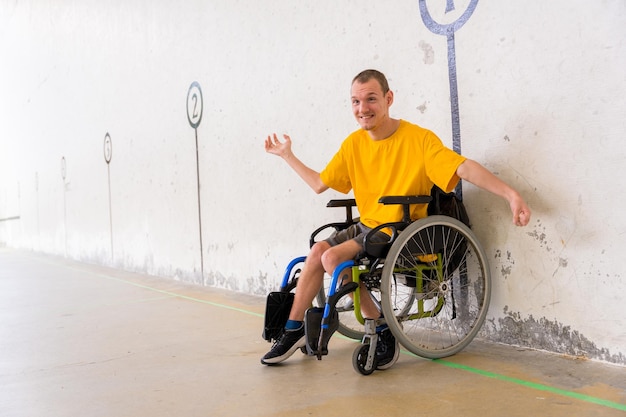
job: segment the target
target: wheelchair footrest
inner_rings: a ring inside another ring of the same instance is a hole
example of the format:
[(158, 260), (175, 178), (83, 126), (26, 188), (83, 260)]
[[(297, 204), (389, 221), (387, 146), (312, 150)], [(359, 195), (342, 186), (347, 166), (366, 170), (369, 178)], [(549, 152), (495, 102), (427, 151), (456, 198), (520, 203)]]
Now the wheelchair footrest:
[(333, 308), (329, 318), (327, 326), (322, 327), (323, 323), (324, 308), (316, 307), (312, 307), (306, 311), (305, 318), (306, 349), (309, 356), (317, 356), (320, 360), (322, 355), (328, 355), (328, 343), (331, 337), (338, 328), (339, 324), (338, 312)]

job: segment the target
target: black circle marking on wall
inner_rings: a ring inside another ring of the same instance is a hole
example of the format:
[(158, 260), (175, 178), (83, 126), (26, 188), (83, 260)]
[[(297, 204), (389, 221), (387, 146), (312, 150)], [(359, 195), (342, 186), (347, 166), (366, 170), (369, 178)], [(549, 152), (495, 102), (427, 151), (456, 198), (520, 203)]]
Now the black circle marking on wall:
[(112, 222), (112, 210), (111, 187), (110, 164), (112, 157), (112, 140), (109, 133), (107, 132), (104, 138), (104, 144), (103, 148), (104, 152), (104, 158), (107, 165), (108, 183), (109, 205), (110, 236), (110, 243), (111, 261), (114, 261), (113, 233)]
[(203, 109), (203, 102), (202, 91), (200, 85), (196, 80), (190, 86), (187, 95), (187, 115), (189, 123), (195, 132), (196, 157), (197, 191), (199, 230), (199, 237), (201, 261), (201, 272), (202, 280), (204, 280), (203, 242), (202, 235), (202, 224), (201, 205), (200, 182), (199, 157), (198, 134), (197, 129), (202, 119)]
[(104, 155), (105, 161), (108, 165), (111, 161), (112, 155), (112, 143), (111, 138), (108, 132), (105, 134), (104, 143)]
[(203, 100), (201, 88), (198, 82), (194, 81), (191, 85), (188, 91), (187, 98), (187, 115), (189, 123), (193, 129), (197, 129), (201, 121), (203, 112)]
[(65, 186), (65, 182), (67, 171), (67, 169), (66, 160), (64, 156), (61, 159), (61, 172), (62, 178), (64, 182), (64, 188)]
[[(479, 0), (470, 0), (466, 10), (453, 22), (446, 24), (440, 23), (434, 20), (430, 13), (426, 4), (426, 0), (419, 0), (419, 8), (422, 19), (426, 27), (432, 32), (447, 37), (448, 61), (452, 126), (452, 138), (453, 150), (461, 155), (461, 144), (460, 123), (458, 91), (456, 65), (455, 44), (455, 33), (466, 23), (473, 13)], [(446, 6), (445, 13), (449, 13), (455, 11), (454, 0), (446, 0)], [(462, 200), (462, 186), (460, 180), (455, 190), (458, 197)]]

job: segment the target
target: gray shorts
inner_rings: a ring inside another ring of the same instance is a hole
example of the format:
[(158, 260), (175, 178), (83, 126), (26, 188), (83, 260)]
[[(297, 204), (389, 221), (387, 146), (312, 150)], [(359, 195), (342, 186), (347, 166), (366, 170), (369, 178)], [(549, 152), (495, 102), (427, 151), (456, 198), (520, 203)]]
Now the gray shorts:
[[(352, 239), (359, 244), (363, 249), (364, 245), (364, 241), (365, 237), (372, 229), (358, 222), (345, 229), (335, 232), (325, 240), (330, 246), (334, 246)], [(380, 231), (377, 231), (367, 239), (369, 242), (378, 243), (384, 243), (389, 242), (390, 236)], [(365, 254), (364, 249), (356, 256), (359, 257)]]

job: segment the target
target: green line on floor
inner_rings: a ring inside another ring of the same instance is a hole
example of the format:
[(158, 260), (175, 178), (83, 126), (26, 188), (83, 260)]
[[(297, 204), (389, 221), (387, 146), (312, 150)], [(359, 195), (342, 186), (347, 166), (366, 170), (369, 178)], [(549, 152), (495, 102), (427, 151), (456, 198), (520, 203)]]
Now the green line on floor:
[(490, 372), (441, 359), (434, 359), (433, 361), (444, 366), (469, 372), (483, 376), (523, 386), (537, 390), (548, 392), (600, 405), (607, 407), (614, 408), (618, 410), (626, 411), (626, 404), (622, 404), (599, 398), (588, 395), (561, 389), (542, 384), (535, 383)]
[(200, 299), (193, 297), (183, 295), (173, 292), (159, 289), (119, 278), (109, 276), (104, 274), (92, 273), (97, 276), (108, 279), (131, 285), (137, 287), (167, 295), (172, 297), (184, 299), (221, 308), (227, 309), (250, 315), (257, 317), (264, 317), (263, 314), (253, 312), (246, 310), (223, 304), (213, 302), (206, 300)]
[[(623, 411), (626, 411), (626, 404), (619, 403), (588, 395), (531, 382), (463, 365), (441, 359), (434, 359), (435, 363), (451, 368), (465, 371), (490, 378), (527, 387), (533, 389), (572, 398), (591, 403)], [(88, 272), (99, 277), (157, 292), (170, 296), (209, 305), (263, 318), (263, 314), (257, 313), (223, 304), (213, 302), (179, 294), (166, 290), (162, 290), (123, 279), (97, 273)], [(402, 352), (413, 356), (417, 356), (411, 353), (404, 350)], [(83, 273), (88, 271), (81, 270)], [(72, 269), (77, 268), (68, 267)]]

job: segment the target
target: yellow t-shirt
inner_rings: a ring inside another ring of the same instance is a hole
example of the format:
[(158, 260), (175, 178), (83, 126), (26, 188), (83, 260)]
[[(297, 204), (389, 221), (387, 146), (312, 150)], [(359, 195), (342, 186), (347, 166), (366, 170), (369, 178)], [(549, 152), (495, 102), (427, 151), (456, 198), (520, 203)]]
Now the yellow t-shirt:
[[(362, 129), (354, 132), (346, 138), (341, 147), (321, 173), (321, 179), (329, 187), (343, 193), (353, 190), (361, 221), (366, 226), (372, 228), (384, 223), (400, 221), (402, 217), (402, 205), (383, 205), (377, 201), (383, 196), (428, 195), (434, 183), (447, 193), (453, 190), (459, 179), (456, 173), (457, 168), (466, 158), (443, 145), (441, 141), (433, 132), (405, 121), (401, 119), (399, 127), (393, 135), (386, 139), (378, 141), (372, 140), (367, 132)], [(412, 207), (411, 218), (415, 220), (427, 216), (427, 205), (417, 205)]]

